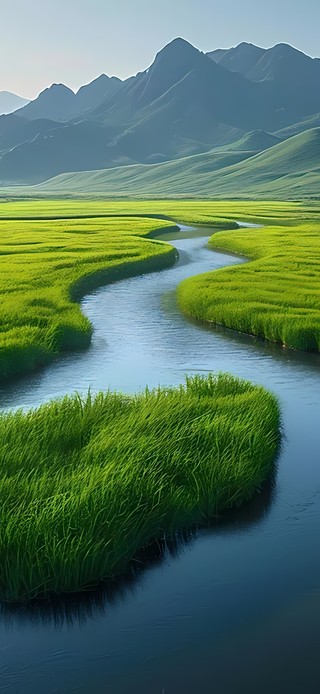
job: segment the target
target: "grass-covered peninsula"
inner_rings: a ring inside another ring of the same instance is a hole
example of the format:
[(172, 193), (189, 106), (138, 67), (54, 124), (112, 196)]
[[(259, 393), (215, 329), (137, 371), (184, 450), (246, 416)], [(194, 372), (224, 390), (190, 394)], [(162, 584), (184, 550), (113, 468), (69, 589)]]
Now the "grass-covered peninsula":
[[(49, 362), (61, 351), (79, 349), (89, 345), (92, 333), (92, 327), (88, 319), (83, 315), (77, 302), (80, 297), (96, 287), (121, 278), (170, 266), (174, 263), (176, 255), (173, 246), (145, 238), (156, 230), (172, 228), (172, 223), (161, 220), (134, 218), (101, 219), (97, 218), (43, 220), (32, 218), (28, 220), (19, 218), (0, 221), (0, 382), (11, 377), (21, 375)], [(37, 206), (33, 206), (33, 218), (37, 212)], [(11, 206), (15, 213), (15, 206)]]
[(208, 245), (214, 250), (223, 250), (237, 253), (253, 260), (249, 263), (208, 273), (185, 280), (178, 288), (178, 298), (181, 309), (189, 316), (208, 323), (220, 325), (275, 342), (292, 349), (320, 352), (320, 229), (319, 212), (310, 208), (297, 210), (295, 219), (288, 219), (284, 225), (273, 225), (258, 229), (246, 229), (216, 233), (211, 238)]
[(204, 523), (225, 509), (239, 505), (250, 497), (272, 471), (279, 443), (279, 410), (276, 398), (262, 388), (227, 375), (188, 378), (186, 384), (176, 389), (159, 389), (131, 397), (111, 392), (83, 399), (77, 396), (70, 396), (26, 413), (20, 412), (0, 415), (0, 455), (1, 465), (0, 488), (0, 599), (10, 601), (21, 601), (53, 592), (78, 591), (94, 585), (102, 579), (122, 574), (139, 549), (155, 539), (191, 525)]

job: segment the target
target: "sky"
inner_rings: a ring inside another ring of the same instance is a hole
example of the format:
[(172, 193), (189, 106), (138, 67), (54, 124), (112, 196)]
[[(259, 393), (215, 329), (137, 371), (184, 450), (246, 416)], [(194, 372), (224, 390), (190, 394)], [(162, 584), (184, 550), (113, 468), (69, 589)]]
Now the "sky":
[(267, 48), (279, 42), (288, 43), (314, 57), (320, 55), (319, 31), (320, 21), (320, 0), (269, 0), (263, 3), (259, 0), (163, 0), (69, 0), (0, 0), (1, 19), (0, 32), (0, 90), (8, 90), (29, 98), (35, 98), (41, 90), (55, 82), (62, 82), (75, 90), (103, 72), (125, 78), (147, 68), (152, 62), (156, 53), (175, 37), (181, 36), (203, 51), (231, 47), (245, 40)]

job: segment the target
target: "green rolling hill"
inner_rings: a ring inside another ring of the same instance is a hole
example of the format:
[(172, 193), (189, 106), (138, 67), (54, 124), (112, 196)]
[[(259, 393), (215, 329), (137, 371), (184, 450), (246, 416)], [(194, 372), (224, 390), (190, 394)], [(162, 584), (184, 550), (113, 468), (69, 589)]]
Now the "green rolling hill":
[[(320, 197), (320, 128), (315, 128), (294, 136), (259, 153), (239, 150), (239, 142), (235, 143), (233, 151), (223, 151), (219, 149), (169, 162), (150, 165), (136, 165), (117, 167), (112, 169), (60, 175), (40, 185), (29, 188), (29, 192), (38, 193), (60, 194), (97, 193), (109, 195), (169, 197), (178, 196), (205, 196), (294, 198), (301, 197)], [(265, 139), (263, 132), (261, 138)]]

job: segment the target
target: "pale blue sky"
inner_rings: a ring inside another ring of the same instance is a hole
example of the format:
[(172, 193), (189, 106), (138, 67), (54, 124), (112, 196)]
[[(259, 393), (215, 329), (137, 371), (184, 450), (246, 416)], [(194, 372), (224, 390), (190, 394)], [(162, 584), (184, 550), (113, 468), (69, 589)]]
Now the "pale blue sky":
[(54, 82), (62, 82), (75, 89), (103, 72), (124, 78), (146, 68), (152, 61), (156, 52), (176, 36), (182, 36), (202, 50), (207, 51), (220, 47), (229, 47), (247, 41), (266, 47), (282, 42), (289, 43), (313, 56), (320, 56), (319, 28), (320, 24), (320, 0), (268, 0), (264, 3), (259, 0), (162, 0), (34, 0), (0, 0), (1, 11), (0, 40), (0, 90), (10, 90), (33, 99), (43, 88)]

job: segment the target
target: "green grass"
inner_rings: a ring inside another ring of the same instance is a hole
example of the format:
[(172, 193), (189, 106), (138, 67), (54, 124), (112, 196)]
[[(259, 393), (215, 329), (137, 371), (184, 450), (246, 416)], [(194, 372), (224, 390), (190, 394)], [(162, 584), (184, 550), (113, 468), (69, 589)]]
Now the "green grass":
[(204, 322), (221, 325), (246, 333), (258, 336), (297, 350), (320, 352), (320, 231), (319, 212), (315, 217), (315, 221), (310, 221), (310, 217), (303, 222), (303, 209), (296, 216), (295, 225), (292, 221), (283, 226), (271, 226), (259, 229), (223, 232), (213, 235), (209, 242), (210, 248), (234, 252), (255, 260), (243, 265), (227, 268), (185, 280), (178, 288), (178, 298), (180, 307), (186, 314)]
[[(312, 208), (298, 203), (290, 202), (260, 201), (256, 202), (228, 201), (188, 200), (151, 200), (135, 201), (123, 200), (108, 201), (97, 199), (89, 200), (81, 197), (75, 200), (57, 199), (27, 199), (13, 201), (5, 198), (0, 201), (0, 220), (49, 220), (47, 221), (88, 219), (88, 226), (93, 222), (88, 218), (119, 217), (138, 216), (145, 219), (145, 230), (150, 223), (147, 218), (176, 220), (190, 225), (195, 224), (213, 226), (218, 228), (232, 225), (237, 218), (243, 220), (265, 222), (274, 221), (286, 223), (289, 219), (295, 221), (303, 211), (303, 218), (312, 213)], [(125, 225), (131, 230), (137, 227), (130, 226), (132, 220), (128, 219)], [(157, 223), (157, 227), (162, 225)]]
[(113, 218), (107, 219), (72, 219), (41, 221), (32, 219), (25, 221), (16, 219), (0, 221), (0, 290), (1, 294), (0, 315), (0, 381), (25, 373), (50, 361), (61, 351), (84, 348), (89, 345), (93, 328), (76, 302), (83, 294), (101, 285), (123, 277), (167, 267), (175, 262), (175, 250), (169, 245), (143, 237), (172, 228), (172, 224), (161, 220)]
[(0, 415), (0, 451), (1, 467), (0, 490), (0, 598), (7, 601), (21, 601), (55, 592), (78, 591), (95, 585), (102, 579), (121, 575), (139, 550), (155, 539), (192, 525), (203, 524), (225, 509), (238, 506), (252, 495), (272, 471), (279, 444), (279, 410), (276, 398), (262, 388), (226, 375), (187, 378), (186, 385), (175, 389), (157, 389), (131, 397), (110, 392), (83, 399), (76, 395), (52, 402), (28, 413), (19, 412)]

